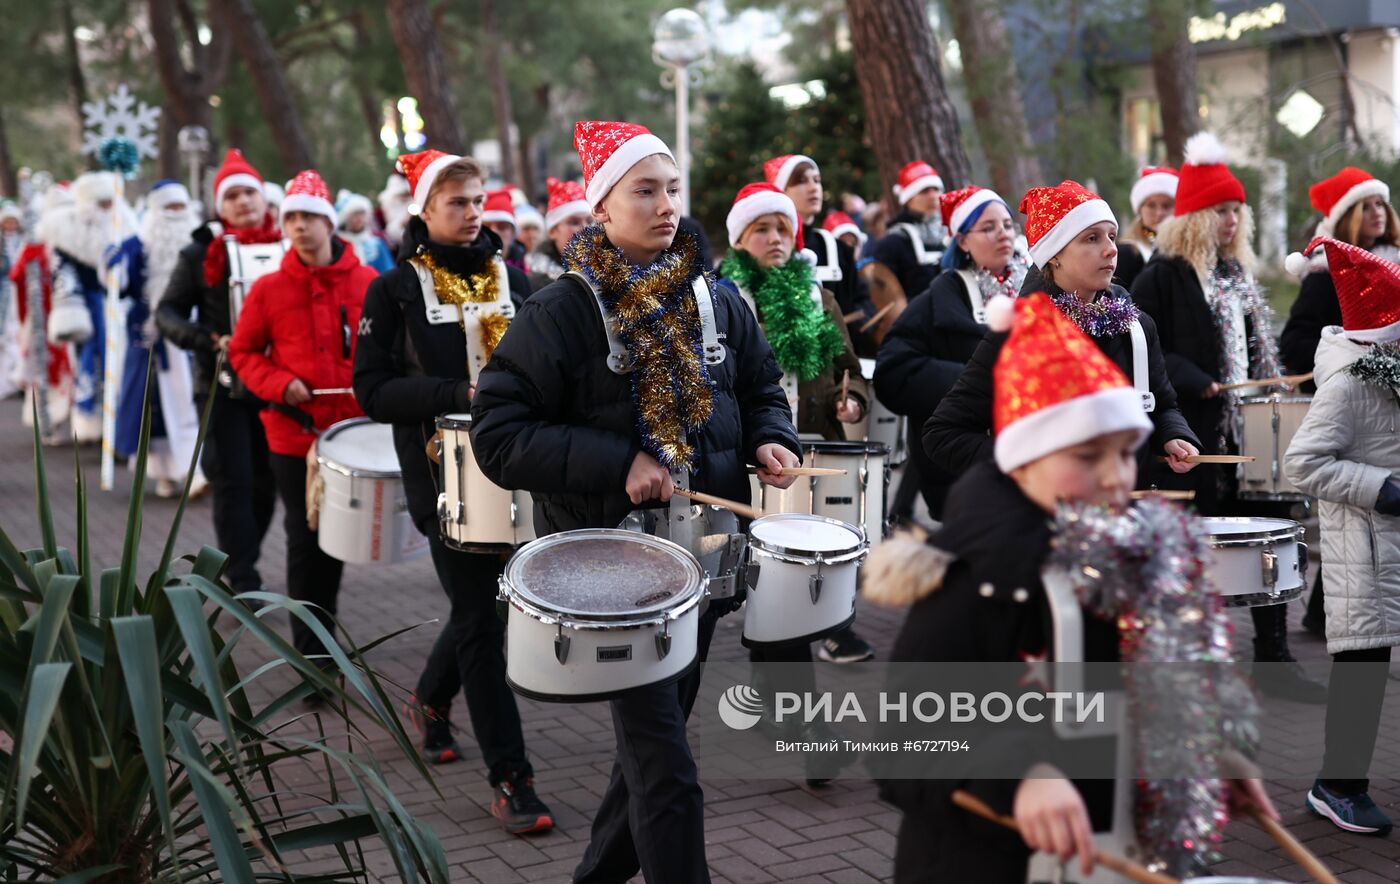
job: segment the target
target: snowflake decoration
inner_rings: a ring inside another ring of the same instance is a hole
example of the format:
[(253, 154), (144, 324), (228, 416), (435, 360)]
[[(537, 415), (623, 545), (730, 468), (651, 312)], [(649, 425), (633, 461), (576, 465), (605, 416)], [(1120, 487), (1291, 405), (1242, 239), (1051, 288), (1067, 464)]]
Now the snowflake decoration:
[(135, 144), (141, 157), (155, 159), (158, 155), (157, 130), (161, 109), (139, 101), (123, 83), (104, 101), (84, 102), (82, 106), (84, 117), (84, 130), (81, 154), (96, 155), (105, 141), (114, 138), (124, 138)]

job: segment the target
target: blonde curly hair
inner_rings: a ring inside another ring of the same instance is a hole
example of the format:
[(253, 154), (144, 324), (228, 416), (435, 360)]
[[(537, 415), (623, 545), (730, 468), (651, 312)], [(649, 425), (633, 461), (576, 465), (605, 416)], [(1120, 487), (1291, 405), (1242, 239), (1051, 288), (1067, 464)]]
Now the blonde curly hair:
[(1168, 256), (1184, 258), (1196, 271), (1201, 278), (1207, 278), (1220, 258), (1234, 258), (1248, 274), (1254, 271), (1256, 258), (1252, 245), (1254, 230), (1252, 211), (1247, 204), (1241, 204), (1240, 221), (1233, 240), (1223, 248), (1218, 246), (1216, 207), (1205, 208), (1183, 215), (1170, 217), (1160, 227), (1156, 242), (1158, 251)]

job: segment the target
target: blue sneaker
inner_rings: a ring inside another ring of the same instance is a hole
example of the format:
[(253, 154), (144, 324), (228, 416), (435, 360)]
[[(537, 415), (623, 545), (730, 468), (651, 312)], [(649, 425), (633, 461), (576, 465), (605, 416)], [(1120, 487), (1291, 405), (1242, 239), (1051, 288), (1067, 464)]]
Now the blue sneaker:
[(1306, 799), (1307, 808), (1312, 812), (1329, 820), (1344, 831), (1366, 834), (1387, 835), (1392, 827), (1392, 820), (1382, 812), (1366, 792), (1349, 796), (1336, 794), (1322, 787), (1320, 782), (1315, 782)]

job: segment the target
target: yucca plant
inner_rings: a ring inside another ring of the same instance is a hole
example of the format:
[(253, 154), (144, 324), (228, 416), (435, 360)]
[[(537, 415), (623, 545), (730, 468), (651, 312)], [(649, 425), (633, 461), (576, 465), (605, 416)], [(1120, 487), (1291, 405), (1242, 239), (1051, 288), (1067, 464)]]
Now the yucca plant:
[[(143, 582), (136, 575), (151, 416), (147, 406), (132, 483), (127, 528), (119, 566), (102, 569), (91, 560), (85, 480), (75, 454), (76, 551), (59, 547), (51, 510), (44, 459), (36, 428), (34, 444), (39, 547), (22, 550), (0, 526), (0, 729), (10, 740), (0, 739), (0, 879), (79, 882), (272, 881), (367, 881), (361, 839), (382, 838), (403, 881), (449, 881), (445, 856), (433, 831), (413, 819), (389, 788), (368, 748), (367, 729), (383, 729), (430, 782), (381, 682), (363, 661), (369, 646), (342, 651), (304, 605), (277, 595), (258, 596), (310, 624), (332, 650), (328, 659), (307, 659), (220, 583), (226, 556), (210, 547), (176, 560), (174, 551), (194, 472), (191, 468), (157, 567)], [(318, 795), (279, 785), (280, 764), (305, 765), (309, 760), (324, 772)], [(260, 676), (289, 666), (300, 676), (290, 690), (252, 690)], [(252, 640), (267, 663), (241, 674), (233, 658), (234, 647)], [(320, 871), (298, 875), (292, 865), (310, 850)], [(312, 715), (297, 704), (314, 691), (327, 701)], [(206, 405), (198, 439), (202, 447), (210, 410)]]

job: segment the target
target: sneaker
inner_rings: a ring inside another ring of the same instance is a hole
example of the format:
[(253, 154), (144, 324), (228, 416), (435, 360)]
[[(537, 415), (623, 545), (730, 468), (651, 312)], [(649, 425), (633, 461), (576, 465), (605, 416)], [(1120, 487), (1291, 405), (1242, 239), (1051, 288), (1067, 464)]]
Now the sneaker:
[(543, 832), (553, 828), (554, 824), (550, 810), (538, 797), (533, 786), (533, 777), (525, 777), (512, 780), (503, 780), (494, 787), (494, 794), (490, 811), (501, 823), (507, 832), (518, 835)]
[(1299, 703), (1319, 705), (1327, 702), (1327, 685), (1310, 677), (1299, 663), (1295, 661), (1261, 663), (1254, 666), (1253, 675), (1256, 688), (1267, 696)]
[(1344, 831), (1366, 834), (1387, 835), (1392, 827), (1392, 820), (1382, 812), (1366, 792), (1348, 796), (1334, 793), (1321, 786), (1320, 782), (1315, 782), (1306, 799), (1306, 806), (1312, 812), (1329, 820)]
[(427, 762), (437, 765), (446, 764), (457, 760), (463, 755), (453, 735), (450, 721), (444, 716), (418, 702), (415, 697), (410, 697), (404, 708), (405, 715), (418, 734), (422, 742), (421, 755)]
[(872, 659), (874, 655), (874, 650), (871, 644), (860, 638), (852, 629), (846, 628), (821, 640), (817, 650), (817, 657), (825, 662), (842, 663), (852, 663)]

